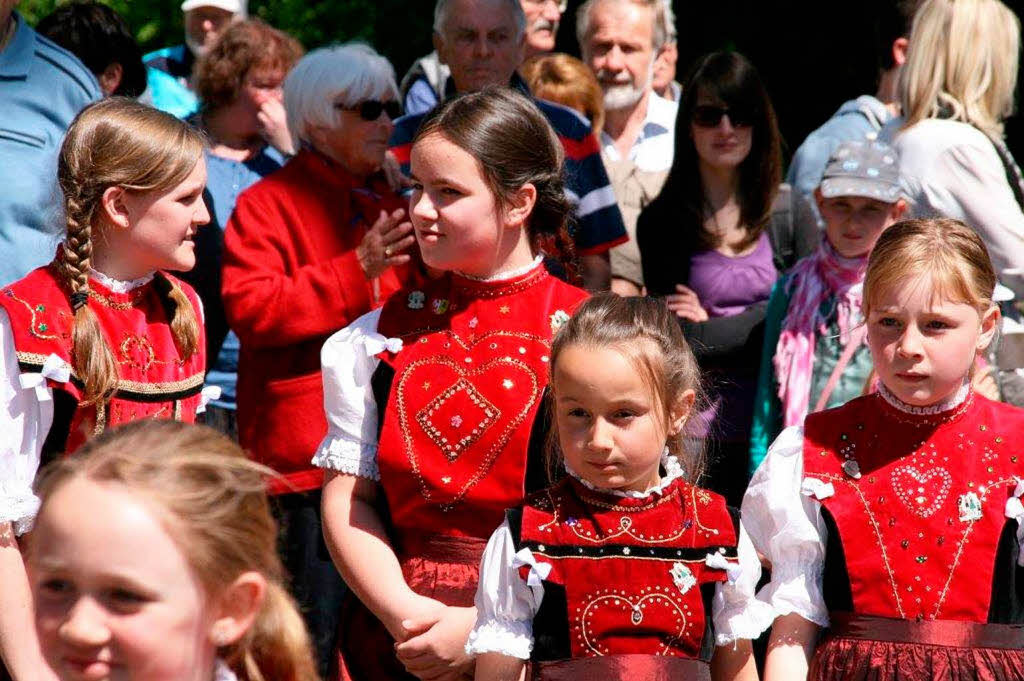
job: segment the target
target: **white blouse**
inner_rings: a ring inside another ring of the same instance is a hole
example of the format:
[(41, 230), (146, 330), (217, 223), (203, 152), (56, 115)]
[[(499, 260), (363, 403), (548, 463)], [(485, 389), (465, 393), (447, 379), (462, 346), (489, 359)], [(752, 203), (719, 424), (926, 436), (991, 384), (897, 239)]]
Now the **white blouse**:
[[(16, 535), (22, 535), (31, 529), (40, 501), (33, 491), (33, 483), (40, 465), (42, 448), (53, 422), (54, 414), (53, 390), (47, 385), (46, 379), (64, 382), (68, 380), (71, 368), (67, 363), (56, 355), (51, 355), (46, 361), (40, 373), (22, 373), (19, 367), (11, 321), (5, 311), (0, 307), (0, 524), (12, 522)], [(128, 282), (116, 280), (92, 269), (89, 275), (113, 291), (124, 293), (152, 281), (152, 274)], [(208, 399), (215, 399), (216, 387), (207, 387), (203, 389), (200, 412)], [(199, 316), (203, 320), (203, 311), (200, 305)]]
[[(529, 659), (533, 645), (533, 619), (539, 611), (544, 595), (543, 579), (550, 570), (550, 566), (537, 562), (530, 549), (517, 550), (507, 521), (502, 523), (489, 539), (481, 560), (480, 579), (475, 601), (478, 613), (476, 623), (468, 638), (466, 652), (471, 655), (493, 652), (521, 659)], [(717, 646), (727, 645), (739, 639), (755, 639), (772, 624), (774, 615), (770, 608), (755, 598), (756, 585), (761, 575), (761, 565), (746, 531), (741, 522), (738, 540), (738, 565), (729, 571), (728, 581), (717, 584), (712, 603), (712, 618)], [(675, 457), (668, 457), (665, 467), (668, 473), (658, 485), (648, 490), (644, 497), (659, 492), (683, 472)], [(520, 577), (519, 568), (527, 565), (531, 567), (528, 577), (525, 581)], [(590, 489), (596, 488), (567, 468), (568, 472)], [(622, 496), (637, 497), (617, 490), (601, 490)], [(709, 558), (717, 559), (719, 554), (709, 554)]]
[[(823, 580), (827, 531), (821, 514), (821, 501), (835, 494), (833, 484), (803, 474), (803, 425), (786, 428), (771, 446), (765, 459), (750, 481), (742, 503), (742, 518), (754, 547), (769, 560), (772, 566), (771, 580), (756, 596), (770, 607), (775, 617), (796, 614), (822, 627), (830, 625), (823, 593)], [(924, 414), (945, 412), (961, 404), (970, 392), (966, 383), (951, 399), (930, 407), (915, 407), (905, 404), (880, 385), (879, 393), (889, 404), (907, 413)], [(1018, 521), (1017, 539), (1024, 542), (1024, 506), (1019, 498), (1024, 494), (1024, 483), (1020, 483), (1006, 505), (1005, 515)], [(1017, 561), (1024, 559), (1024, 551)]]

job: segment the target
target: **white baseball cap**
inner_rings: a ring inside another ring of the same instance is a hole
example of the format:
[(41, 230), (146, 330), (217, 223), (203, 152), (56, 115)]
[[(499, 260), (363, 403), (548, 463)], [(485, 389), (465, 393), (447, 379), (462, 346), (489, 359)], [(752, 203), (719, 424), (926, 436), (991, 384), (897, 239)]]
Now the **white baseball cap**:
[(185, 0), (181, 6), (181, 10), (185, 12), (202, 7), (215, 7), (236, 14), (243, 16), (247, 16), (247, 0)]

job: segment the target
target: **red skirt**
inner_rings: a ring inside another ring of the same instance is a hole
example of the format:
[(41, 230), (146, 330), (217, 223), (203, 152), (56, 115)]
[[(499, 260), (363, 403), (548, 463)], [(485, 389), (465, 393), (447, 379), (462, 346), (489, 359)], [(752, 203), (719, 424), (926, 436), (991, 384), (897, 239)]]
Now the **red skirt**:
[[(465, 607), (473, 605), (479, 577), (479, 564), (487, 540), (420, 533), (403, 536), (396, 543), (396, 549), (406, 582), (414, 592), (452, 606)], [(416, 677), (407, 673), (394, 652), (395, 641), (377, 617), (371, 613), (353, 593), (349, 592), (345, 597), (340, 618), (338, 638), (338, 678), (344, 681), (416, 681)]]
[(816, 650), (808, 676), (811, 681), (1016, 681), (1024, 679), (1024, 625), (985, 624), (946, 620), (916, 621), (833, 613), (830, 632)]
[(700, 660), (675, 657), (632, 654), (587, 657), (553, 662), (531, 663), (531, 677), (534, 681), (711, 681), (709, 664)]

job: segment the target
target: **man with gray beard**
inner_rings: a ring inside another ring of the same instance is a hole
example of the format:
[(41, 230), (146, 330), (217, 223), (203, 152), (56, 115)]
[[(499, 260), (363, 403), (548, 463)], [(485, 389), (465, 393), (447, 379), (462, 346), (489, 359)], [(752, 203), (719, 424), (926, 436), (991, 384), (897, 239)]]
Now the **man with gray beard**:
[(577, 11), (577, 36), (584, 60), (594, 72), (604, 94), (605, 122), (601, 137), (602, 155), (631, 241), (611, 250), (612, 290), (622, 295), (640, 295), (643, 286), (642, 271), (635, 239), (636, 220), (641, 210), (656, 197), (672, 164), (676, 117), (678, 105), (659, 96), (652, 90), (656, 58), (669, 37), (662, 0), (588, 0)]

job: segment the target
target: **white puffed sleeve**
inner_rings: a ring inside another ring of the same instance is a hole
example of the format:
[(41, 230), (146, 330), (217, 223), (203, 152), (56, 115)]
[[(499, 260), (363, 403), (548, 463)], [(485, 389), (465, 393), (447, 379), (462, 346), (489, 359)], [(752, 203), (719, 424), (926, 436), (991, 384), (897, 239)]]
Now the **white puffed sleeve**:
[(20, 535), (30, 530), (40, 502), (33, 492), (33, 482), (39, 467), (41, 450), (53, 422), (53, 395), (42, 374), (22, 374), (19, 368), (9, 316), (0, 308), (0, 523), (13, 522), (15, 533)]
[(325, 409), (329, 431), (312, 459), (313, 466), (379, 481), (379, 471), (377, 463), (377, 439), (378, 409), (372, 389), (371, 379), (380, 361), (375, 355), (383, 349), (387, 340), (375, 332), (381, 314), (379, 309), (361, 316), (348, 326), (332, 335), (324, 345), (321, 354)]
[(761, 576), (761, 565), (754, 547), (741, 520), (739, 532), (737, 551), (740, 570), (735, 578), (718, 584), (712, 602), (712, 620), (714, 627), (717, 645), (721, 646), (733, 643), (739, 639), (755, 640), (761, 633), (770, 627), (775, 618), (775, 612), (769, 605), (756, 597), (756, 588)]
[(827, 532), (821, 514), (820, 504), (814, 497), (814, 488), (819, 496), (828, 493), (815, 487), (803, 493), (803, 429), (801, 425), (785, 429), (771, 446), (765, 459), (752, 478), (742, 502), (742, 518), (753, 546), (770, 561), (772, 568), (771, 581), (758, 593), (758, 599), (770, 605), (776, 617), (794, 613), (823, 627), (829, 622), (822, 591), (825, 550)]
[(531, 574), (531, 579), (523, 580), (517, 571), (521, 565), (530, 565), (533, 572), (550, 566), (538, 563), (528, 549), (516, 552), (511, 531), (506, 521), (491, 535), (482, 557), (479, 581), (475, 601), (478, 614), (476, 623), (467, 640), (466, 653), (471, 655), (493, 652), (521, 659), (529, 659), (533, 644), (532, 623), (543, 599), (544, 589), (539, 575)]

